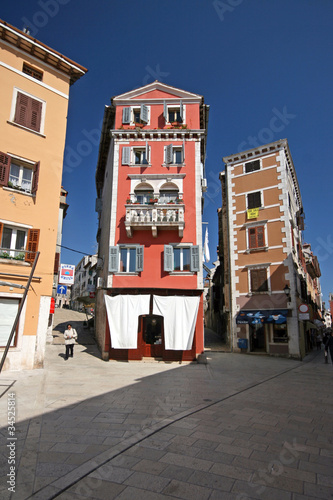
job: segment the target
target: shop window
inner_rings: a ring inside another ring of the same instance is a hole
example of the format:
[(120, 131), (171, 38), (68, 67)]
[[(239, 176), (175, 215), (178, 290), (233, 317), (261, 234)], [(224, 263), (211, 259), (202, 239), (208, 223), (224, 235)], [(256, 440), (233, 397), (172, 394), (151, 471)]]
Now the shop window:
[(288, 339), (287, 330), (286, 324), (273, 324), (273, 342), (276, 343), (288, 343)]

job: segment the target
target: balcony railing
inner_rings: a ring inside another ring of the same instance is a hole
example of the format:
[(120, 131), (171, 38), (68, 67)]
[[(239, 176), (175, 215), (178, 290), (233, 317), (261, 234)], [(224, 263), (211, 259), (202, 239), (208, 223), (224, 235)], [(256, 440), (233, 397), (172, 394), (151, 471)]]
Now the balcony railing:
[(125, 204), (126, 210), (125, 225), (128, 237), (132, 237), (134, 230), (151, 228), (153, 237), (157, 237), (157, 233), (158, 229), (169, 230), (177, 229), (180, 237), (182, 237), (185, 224), (184, 219), (184, 214), (185, 208), (184, 204), (157, 204), (153, 205), (139, 204)]

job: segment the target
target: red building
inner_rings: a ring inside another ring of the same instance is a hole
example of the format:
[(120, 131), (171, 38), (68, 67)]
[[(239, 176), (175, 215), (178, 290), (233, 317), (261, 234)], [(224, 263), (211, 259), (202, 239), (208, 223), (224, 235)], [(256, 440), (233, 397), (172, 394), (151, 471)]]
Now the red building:
[(104, 359), (141, 359), (147, 356), (158, 357), (168, 360), (194, 360), (203, 350), (203, 284), (202, 261), (202, 220), (203, 194), (205, 190), (204, 163), (209, 106), (205, 105), (202, 96), (171, 87), (156, 81), (151, 84), (115, 97), (105, 109), (96, 175), (97, 198), (96, 207), (99, 217), (99, 226), (97, 234), (99, 275), (96, 298), (96, 335)]

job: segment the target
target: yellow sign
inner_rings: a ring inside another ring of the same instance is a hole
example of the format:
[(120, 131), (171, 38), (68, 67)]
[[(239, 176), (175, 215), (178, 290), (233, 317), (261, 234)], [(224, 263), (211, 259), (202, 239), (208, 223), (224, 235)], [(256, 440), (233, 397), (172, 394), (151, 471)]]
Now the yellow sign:
[(248, 209), (247, 212), (247, 219), (253, 219), (258, 217), (259, 215), (259, 208), (251, 208), (253, 209)]

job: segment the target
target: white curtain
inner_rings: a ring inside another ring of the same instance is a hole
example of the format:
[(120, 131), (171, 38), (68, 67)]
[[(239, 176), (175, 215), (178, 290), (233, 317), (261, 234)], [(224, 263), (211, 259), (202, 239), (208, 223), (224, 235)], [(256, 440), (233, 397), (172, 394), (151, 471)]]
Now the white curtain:
[(111, 342), (112, 348), (119, 349), (124, 349), (137, 348), (138, 324), (138, 316), (145, 314), (149, 314), (150, 295), (120, 295), (113, 297), (105, 295), (105, 301), (111, 338)]
[(153, 314), (164, 316), (164, 331), (165, 349), (170, 350), (190, 350), (192, 346), (200, 299), (199, 297), (177, 296), (167, 297), (153, 295)]

